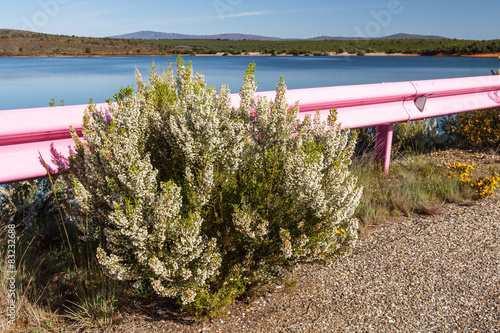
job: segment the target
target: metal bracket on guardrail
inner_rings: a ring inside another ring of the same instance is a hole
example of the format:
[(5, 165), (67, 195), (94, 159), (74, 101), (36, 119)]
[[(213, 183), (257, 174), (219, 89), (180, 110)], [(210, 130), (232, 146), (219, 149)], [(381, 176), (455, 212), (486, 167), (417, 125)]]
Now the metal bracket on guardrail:
[(416, 98), (414, 102), (416, 107), (422, 112), (424, 111), (427, 100), (427, 97), (428, 99), (429, 95), (424, 95)]

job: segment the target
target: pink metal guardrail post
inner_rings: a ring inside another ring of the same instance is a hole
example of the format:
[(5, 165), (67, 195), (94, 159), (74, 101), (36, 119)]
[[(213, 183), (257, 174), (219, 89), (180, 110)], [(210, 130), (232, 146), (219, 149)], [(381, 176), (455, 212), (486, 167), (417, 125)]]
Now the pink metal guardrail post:
[(385, 124), (377, 126), (376, 138), (374, 156), (374, 162), (377, 163), (383, 161), (384, 171), (387, 173), (389, 169), (391, 157), (392, 144), (393, 134), (393, 123), (389, 124)]
[[(375, 161), (384, 160), (384, 171), (389, 171), (393, 130), (394, 123), (423, 119), (500, 106), (500, 74), (487, 76), (400, 82), (287, 90), (287, 99), (292, 106), (298, 101), (300, 106), (299, 119), (303, 119), (307, 115), (313, 115), (318, 109), (322, 118), (326, 120), (330, 108), (335, 107), (338, 113), (337, 119), (341, 126), (353, 129), (377, 126)], [(67, 154), (73, 142), (68, 131), (70, 125), (78, 131), (81, 130), (83, 115), (86, 105), (72, 106), (0, 111), (0, 184), (46, 176), (46, 171), (39, 161), (39, 153), (49, 165), (51, 158), (50, 149), (51, 143), (61, 154)], [(234, 93), (231, 97), (233, 106), (239, 106), (240, 96)], [(276, 92), (259, 92), (258, 95), (273, 99)], [(108, 104), (98, 104), (97, 107), (106, 107)]]

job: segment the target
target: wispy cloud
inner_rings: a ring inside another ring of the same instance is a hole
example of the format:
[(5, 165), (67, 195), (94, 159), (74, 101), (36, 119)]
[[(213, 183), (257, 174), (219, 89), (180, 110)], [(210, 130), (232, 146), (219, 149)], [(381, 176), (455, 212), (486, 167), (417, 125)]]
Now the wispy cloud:
[(255, 11), (257, 12), (251, 12), (237, 13), (213, 17), (216, 18), (228, 18), (241, 17), (254, 16), (258, 16), (267, 15), (268, 13), (260, 11)]
[[(376, 4), (358, 5), (336, 6), (315, 7), (295, 9), (292, 9), (267, 13), (266, 14), (280, 15), (287, 14), (307, 13), (336, 12), (347, 11), (362, 10), (366, 10), (379, 8), (383, 6), (383, 4), (378, 3)], [(442, 0), (445, 1), (447, 0)]]

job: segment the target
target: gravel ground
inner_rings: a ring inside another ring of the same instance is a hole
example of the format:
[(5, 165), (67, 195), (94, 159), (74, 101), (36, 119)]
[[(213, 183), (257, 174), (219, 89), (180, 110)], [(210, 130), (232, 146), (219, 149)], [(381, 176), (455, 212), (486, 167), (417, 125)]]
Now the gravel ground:
[(360, 240), (351, 254), (330, 267), (324, 267), (305, 265), (298, 268), (295, 274), (298, 283), (294, 288), (278, 287), (277, 291), (246, 303), (242, 302), (229, 308), (229, 314), (224, 318), (197, 324), (158, 317), (148, 321), (125, 321), (117, 327), (117, 331), (156, 332), (500, 332), (500, 196), (496, 195), (471, 206), (451, 204), (442, 206), (439, 215), (398, 218), (365, 234)]

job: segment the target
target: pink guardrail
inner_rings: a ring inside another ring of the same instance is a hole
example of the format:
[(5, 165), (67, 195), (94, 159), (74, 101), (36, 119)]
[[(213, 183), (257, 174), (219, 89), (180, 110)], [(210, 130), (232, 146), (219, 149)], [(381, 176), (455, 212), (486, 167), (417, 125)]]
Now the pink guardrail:
[[(331, 107), (338, 109), (338, 120), (342, 125), (353, 129), (377, 126), (377, 136), (375, 160), (384, 160), (385, 171), (389, 170), (393, 123), (416, 120), (500, 106), (500, 76), (489, 75), (487, 76), (372, 84), (301, 89), (292, 89), (287, 91), (287, 100), (292, 105), (298, 101), (300, 108), (299, 118), (303, 118), (306, 114), (314, 114), (318, 109), (325, 120)], [(76, 105), (74, 106), (52, 107), (0, 111), (0, 184), (46, 176), (46, 171), (39, 162), (39, 153), (49, 165), (51, 163), (50, 145), (53, 143), (56, 150), (64, 154), (69, 154), (69, 147), (74, 145), (69, 133), (69, 125), (77, 130), (81, 130), (83, 114), (88, 105)], [(239, 106), (240, 95), (232, 94), (232, 106)], [(274, 98), (275, 92), (259, 92), (258, 95)], [(106, 107), (108, 104), (97, 104), (97, 107)]]

